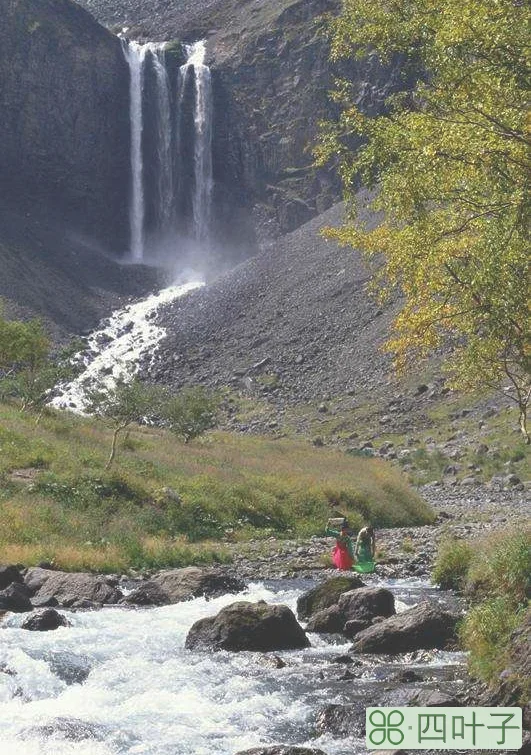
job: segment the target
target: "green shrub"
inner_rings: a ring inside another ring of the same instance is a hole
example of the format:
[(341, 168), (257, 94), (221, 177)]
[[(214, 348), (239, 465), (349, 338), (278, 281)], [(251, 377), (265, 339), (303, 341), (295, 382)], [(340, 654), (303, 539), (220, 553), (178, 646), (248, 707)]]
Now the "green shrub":
[(510, 597), (514, 605), (520, 604), (530, 597), (531, 577), (531, 542), (530, 531), (523, 531), (519, 532), (503, 533), (489, 538), (477, 549), (467, 577), (467, 587), (470, 594), (475, 593), (478, 597), (482, 596), (497, 595)]
[(473, 551), (472, 547), (469, 543), (459, 539), (451, 538), (446, 538), (440, 543), (432, 575), (432, 580), (443, 589), (452, 589), (460, 591), (464, 588), (465, 580), (473, 555)]
[[(512, 632), (522, 623), (529, 599), (531, 568), (531, 550), (530, 531), (523, 530), (496, 533), (472, 544), (457, 540), (444, 539), (440, 544), (433, 574), (433, 580), (445, 588), (465, 589), (473, 604), (460, 627), (460, 638), (464, 648), (470, 652), (469, 665), (472, 674), (489, 683), (494, 683), (508, 663)], [(515, 672), (515, 684), (521, 691), (530, 683)]]
[(514, 603), (511, 597), (496, 596), (488, 599), (475, 606), (469, 611), (460, 628), (460, 639), (463, 644), (470, 652), (469, 667), (472, 674), (486, 681), (492, 681), (498, 678), (499, 674), (506, 666), (511, 635), (518, 626), (522, 618), (523, 610), (515, 610)]

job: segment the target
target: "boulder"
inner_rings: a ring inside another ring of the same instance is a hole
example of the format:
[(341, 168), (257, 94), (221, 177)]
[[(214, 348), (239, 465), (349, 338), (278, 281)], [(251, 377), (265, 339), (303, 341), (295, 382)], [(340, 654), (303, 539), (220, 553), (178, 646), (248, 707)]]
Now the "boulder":
[(386, 589), (377, 587), (365, 587), (347, 592), (340, 596), (338, 605), (345, 617), (345, 621), (358, 620), (371, 622), (376, 616), (389, 617), (396, 613), (395, 608), (394, 597), (390, 591)]
[(20, 628), (32, 631), (47, 631), (54, 630), (62, 626), (70, 626), (70, 624), (65, 617), (60, 614), (53, 608), (46, 608), (27, 617), (22, 624)]
[(395, 613), (394, 598), (391, 592), (383, 588), (361, 587), (345, 592), (339, 596), (338, 603), (314, 613), (311, 617), (306, 627), (307, 631), (328, 633), (341, 632), (352, 638), (360, 631), (370, 626), (373, 621), (391, 616)]
[(117, 588), (112, 578), (88, 573), (71, 573), (46, 569), (36, 567), (27, 570), (25, 577), (25, 582), (36, 598), (55, 597), (61, 605), (70, 606), (78, 600), (88, 600), (98, 604), (116, 604), (123, 595)]
[(297, 649), (308, 647), (310, 643), (291, 610), (285, 605), (269, 605), (263, 601), (252, 603), (245, 601), (239, 601), (226, 606), (215, 616), (202, 619), (194, 623), (187, 636), (185, 644), (186, 649), (201, 649), (237, 651), (241, 650), (258, 651)]
[(77, 655), (68, 651), (60, 651), (54, 650), (43, 657), (46, 662), (47, 662), (52, 673), (68, 685), (77, 684), (82, 684), (87, 678), (92, 668), (92, 660), (87, 656)]
[(365, 629), (371, 626), (372, 622), (368, 620), (358, 619), (354, 619), (352, 620), (346, 621), (342, 629), (342, 633), (348, 638), (352, 639), (360, 632)]
[(340, 597), (343, 593), (364, 587), (364, 584), (358, 576), (352, 575), (334, 577), (304, 593), (297, 599), (297, 614), (300, 619), (307, 619), (319, 611), (330, 607), (338, 603)]
[(278, 745), (274, 746), (267, 746), (254, 748), (236, 753), (236, 755), (326, 755), (322, 750), (318, 749), (294, 746), (286, 745)]
[(58, 600), (53, 596), (44, 596), (40, 597), (35, 597), (31, 598), (31, 603), (34, 608), (48, 608), (57, 607), (59, 604)]
[(352, 648), (355, 652), (364, 653), (400, 653), (412, 651), (419, 649), (444, 648), (455, 638), (455, 631), (458, 617), (441, 609), (438, 605), (428, 602), (424, 602), (400, 614), (390, 617), (363, 630), (356, 635)]
[(192, 566), (183, 568), (162, 571), (153, 577), (151, 582), (167, 594), (169, 603), (175, 603), (203, 596), (210, 598), (218, 597), (230, 593), (238, 593), (244, 590), (247, 584), (230, 574), (225, 570), (217, 568), (201, 568)]
[(343, 613), (337, 604), (324, 609), (312, 615), (307, 624), (306, 629), (307, 632), (323, 633), (341, 633), (345, 623), (345, 618)]
[(23, 578), (17, 566), (13, 565), (0, 565), (0, 590), (3, 590), (9, 586), (13, 582), (19, 583), (23, 583)]
[(120, 600), (121, 604), (129, 605), (148, 606), (156, 606), (167, 605), (172, 602), (167, 592), (156, 581), (150, 580), (142, 583), (128, 595)]
[(25, 585), (17, 582), (12, 582), (8, 587), (0, 592), (0, 610), (4, 611), (19, 612), (24, 612), (31, 611), (33, 607), (30, 600), (30, 592)]

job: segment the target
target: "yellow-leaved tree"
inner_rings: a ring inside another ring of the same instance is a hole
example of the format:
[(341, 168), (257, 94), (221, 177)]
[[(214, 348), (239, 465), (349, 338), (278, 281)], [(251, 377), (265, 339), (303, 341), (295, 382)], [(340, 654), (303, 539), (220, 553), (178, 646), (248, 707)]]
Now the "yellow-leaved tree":
[[(363, 115), (355, 105), (348, 82), (339, 82), (335, 96), (342, 106), (338, 122), (324, 124), (316, 155), (321, 165), (334, 158), (339, 165), (349, 212), (344, 227), (328, 231), (342, 243), (359, 248), (375, 261), (375, 282), (382, 296), (399, 289), (403, 301), (388, 348), (394, 352), (397, 366), (402, 369), (411, 357), (425, 356), (442, 346), (450, 347), (446, 363), (454, 387), (462, 389), (501, 388), (518, 406), (521, 429), (528, 444), (527, 410), (531, 394), (529, 220), (530, 133), (526, 121), (530, 73), (529, 48), (529, 6), (522, 0), (344, 0), (342, 14), (331, 22), (332, 52), (333, 59), (360, 57), (376, 52), (384, 62), (398, 55), (416, 66), (417, 78), (414, 88), (388, 98), (386, 113), (375, 117)], [(364, 225), (358, 214), (356, 187), (360, 181), (375, 191), (370, 205), (377, 213), (377, 227)], [(363, 145), (354, 151), (349, 146), (353, 137), (363, 137)]]

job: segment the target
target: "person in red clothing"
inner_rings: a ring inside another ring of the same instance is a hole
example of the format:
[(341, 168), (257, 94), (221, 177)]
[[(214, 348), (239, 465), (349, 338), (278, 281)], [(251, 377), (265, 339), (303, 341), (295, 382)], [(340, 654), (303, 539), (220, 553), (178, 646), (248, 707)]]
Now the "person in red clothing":
[(339, 530), (332, 529), (327, 526), (326, 534), (336, 538), (336, 544), (332, 551), (332, 560), (337, 569), (344, 570), (351, 570), (355, 560), (352, 541), (348, 531), (348, 524), (346, 520), (341, 525)]

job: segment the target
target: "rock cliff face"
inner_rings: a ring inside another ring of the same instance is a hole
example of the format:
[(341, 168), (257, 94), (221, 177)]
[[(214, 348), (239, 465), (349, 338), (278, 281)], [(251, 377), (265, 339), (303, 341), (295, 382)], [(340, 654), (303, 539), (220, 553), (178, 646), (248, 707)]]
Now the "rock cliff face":
[(311, 149), (317, 135), (319, 121), (334, 117), (335, 111), (329, 97), (336, 75), (351, 80), (358, 104), (366, 111), (380, 110), (388, 93), (405, 86), (399, 65), (383, 68), (374, 58), (335, 69), (329, 62), (324, 16), (339, 12), (340, 0), (196, 0), (175, 0), (170, 4), (162, 0), (82, 0), (83, 4), (103, 23), (115, 30), (127, 27), (127, 34), (133, 38), (163, 40), (177, 39), (187, 41), (206, 36), (213, 74), (215, 103), (214, 118), (214, 167), (217, 233), (230, 245), (246, 243), (251, 237), (248, 225), (258, 230), (259, 236), (270, 237), (292, 230), (329, 207), (338, 199), (341, 190), (334, 172), (313, 169)]
[(128, 245), (127, 205), (129, 170), (128, 71), (123, 57), (120, 41), (97, 23), (85, 10), (69, 0), (8, 0), (2, 4), (2, 22), (0, 26), (0, 163), (0, 197), (27, 210), (33, 217), (53, 218), (64, 231), (75, 232), (96, 242), (107, 251), (122, 252)]

